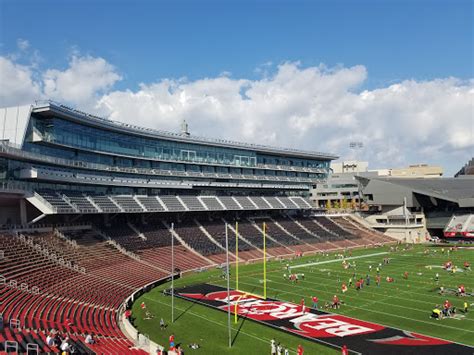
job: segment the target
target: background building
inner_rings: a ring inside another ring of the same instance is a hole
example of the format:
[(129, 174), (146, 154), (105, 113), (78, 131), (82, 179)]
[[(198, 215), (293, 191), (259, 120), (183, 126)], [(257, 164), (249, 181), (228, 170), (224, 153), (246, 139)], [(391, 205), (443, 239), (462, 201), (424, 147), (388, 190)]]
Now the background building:
[(426, 178), (422, 179), (369, 177), (358, 177), (361, 182), (363, 195), (366, 202), (370, 207), (370, 212), (364, 214), (365, 219), (373, 227), (393, 237), (414, 241), (427, 235), (443, 236), (443, 233), (453, 216), (470, 214), (474, 213), (474, 178)]
[(465, 164), (455, 175), (455, 177), (457, 177), (465, 175), (474, 175), (474, 158), (473, 158)]

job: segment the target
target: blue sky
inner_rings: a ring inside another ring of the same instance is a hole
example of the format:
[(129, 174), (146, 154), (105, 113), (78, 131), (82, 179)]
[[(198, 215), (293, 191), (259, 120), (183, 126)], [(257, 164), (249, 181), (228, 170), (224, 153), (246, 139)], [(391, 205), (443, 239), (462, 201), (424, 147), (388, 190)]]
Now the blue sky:
[(2, 61), (0, 87), (0, 102), (4, 105), (25, 103), (33, 98), (50, 98), (117, 119), (165, 129), (175, 129), (183, 118), (187, 119), (196, 133), (317, 150), (335, 152), (346, 158), (352, 158), (346, 140), (366, 140), (367, 150), (361, 154), (374, 168), (423, 162), (443, 165), (450, 174), (474, 155), (472, 106), (473, 92), (473, 2), (468, 0), (280, 1), (111, 1), (48, 1), (0, 0), (0, 54)]
[(2, 0), (1, 51), (7, 53), (15, 49), (17, 38), (25, 38), (36, 48), (40, 49), (46, 63), (56, 67), (66, 66), (67, 55), (73, 47), (92, 55), (105, 57), (127, 75), (120, 85), (127, 87), (164, 77), (187, 77), (191, 79), (217, 75), (226, 70), (237, 76), (252, 77), (255, 68), (267, 62), (300, 61), (305, 65), (317, 65), (321, 63), (331, 66), (364, 64), (371, 73), (369, 85), (376, 86), (406, 78), (425, 79), (450, 76), (472, 78), (472, 25), (473, 21), (472, 2), (455, 0), (439, 1), (365, 1), (122, 1), (62, 1), (42, 1)]

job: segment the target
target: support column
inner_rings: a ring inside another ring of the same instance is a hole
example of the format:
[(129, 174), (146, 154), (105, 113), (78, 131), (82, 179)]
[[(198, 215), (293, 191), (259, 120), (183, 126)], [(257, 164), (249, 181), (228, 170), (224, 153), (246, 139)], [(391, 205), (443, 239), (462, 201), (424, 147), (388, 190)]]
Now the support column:
[(26, 202), (24, 199), (20, 199), (20, 221), (22, 225), (26, 225), (28, 223), (27, 221)]

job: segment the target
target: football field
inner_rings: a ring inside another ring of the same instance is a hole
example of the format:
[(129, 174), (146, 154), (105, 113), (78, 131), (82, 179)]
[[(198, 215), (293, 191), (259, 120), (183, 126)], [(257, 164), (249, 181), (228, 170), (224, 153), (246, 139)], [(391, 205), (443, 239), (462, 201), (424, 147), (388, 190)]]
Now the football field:
[[(460, 248), (449, 252), (446, 245), (412, 247), (401, 245), (395, 252), (388, 247), (354, 250), (343, 257), (350, 266), (344, 269), (342, 256), (337, 253), (322, 254), (289, 260), (272, 260), (267, 262), (267, 298), (296, 303), (300, 303), (301, 298), (305, 298), (305, 304), (311, 307), (311, 296), (319, 297), (318, 307), (323, 308), (325, 304), (331, 302), (334, 295), (338, 295), (343, 304), (339, 309), (326, 309), (326, 311), (386, 326), (414, 332), (468, 345), (474, 346), (474, 322), (473, 309), (464, 314), (463, 307), (464, 300), (474, 307), (474, 296), (458, 297), (450, 292), (463, 283), (468, 293), (474, 292), (474, 277), (471, 271), (463, 270), (464, 261), (473, 262), (474, 250)], [(165, 284), (142, 296), (134, 303), (133, 312), (137, 328), (158, 343), (166, 345), (169, 334), (174, 333), (177, 341), (185, 348), (191, 343), (198, 343), (201, 349), (187, 351), (210, 354), (227, 353), (269, 353), (271, 338), (290, 348), (294, 354), (298, 344), (303, 344), (307, 354), (337, 354), (338, 350), (241, 318), (235, 324), (232, 316), (232, 348), (228, 349), (227, 317), (226, 313), (175, 297), (175, 322), (171, 325), (171, 297), (164, 295), (162, 291), (171, 285)], [(239, 290), (263, 296), (263, 263), (239, 266)], [(176, 288), (206, 283), (226, 287), (226, 282), (222, 270), (215, 269), (204, 272), (192, 274), (175, 281)], [(431, 310), (437, 305), (442, 305), (447, 298), (457, 309), (455, 316), (437, 321), (430, 318)], [(371, 283), (358, 291), (354, 288), (355, 279), (363, 278), (366, 284), (368, 274)], [(448, 272), (441, 267), (450, 259), (457, 268), (457, 273)], [(145, 302), (148, 310), (155, 316), (151, 319), (145, 319), (139, 304)], [(340, 288), (344, 282), (349, 287), (349, 278), (353, 278), (353, 285), (343, 294)], [(231, 268), (231, 288), (236, 288), (235, 268)], [(289, 273), (297, 273), (300, 277), (297, 283), (288, 280)], [(167, 330), (160, 330), (159, 321), (162, 316), (168, 325)], [(377, 267), (381, 278), (380, 286), (376, 286)], [(444, 288), (445, 294), (439, 295), (440, 286)], [(387, 277), (392, 278), (394, 282), (386, 282)], [(437, 272), (440, 281), (434, 280)], [(384, 258), (390, 261), (384, 265)], [(409, 273), (405, 279), (404, 272)]]

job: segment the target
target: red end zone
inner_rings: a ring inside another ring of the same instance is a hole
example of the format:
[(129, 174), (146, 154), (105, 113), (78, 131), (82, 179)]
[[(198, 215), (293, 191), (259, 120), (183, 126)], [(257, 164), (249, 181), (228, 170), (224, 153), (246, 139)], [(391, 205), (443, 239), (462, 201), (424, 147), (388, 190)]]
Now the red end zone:
[[(336, 347), (346, 345), (353, 351), (365, 354), (438, 354), (473, 354), (474, 348), (431, 337), (387, 327), (341, 315), (314, 310), (306, 307), (304, 314), (301, 306), (288, 302), (269, 299), (265, 300), (256, 296), (234, 290), (230, 291), (230, 309), (233, 314), (236, 308), (238, 315), (304, 338)], [(175, 290), (176, 296), (224, 311), (228, 310), (227, 292), (223, 287), (207, 284), (203, 284)]]

